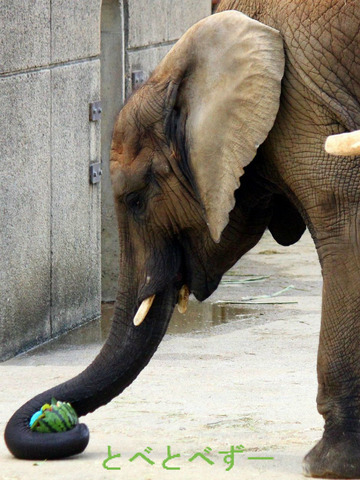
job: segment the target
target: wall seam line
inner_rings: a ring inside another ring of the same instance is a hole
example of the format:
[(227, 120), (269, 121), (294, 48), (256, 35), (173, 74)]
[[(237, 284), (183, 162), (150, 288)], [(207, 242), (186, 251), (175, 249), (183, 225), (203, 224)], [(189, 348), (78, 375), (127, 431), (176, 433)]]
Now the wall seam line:
[(97, 55), (96, 56), (92, 56), (80, 59), (73, 60), (69, 61), (56, 63), (57, 64), (44, 65), (37, 67), (33, 67), (26, 69), (19, 70), (14, 72), (10, 72), (0, 73), (0, 79), (5, 78), (13, 77), (21, 75), (30, 74), (39, 72), (43, 71), (52, 70), (63, 67), (70, 66), (98, 60), (101, 56)]
[(178, 41), (178, 39), (175, 39), (167, 41), (161, 42), (160, 42), (143, 46), (131, 47), (127, 48), (127, 51), (130, 53), (141, 51), (145, 51), (154, 48), (165, 47), (173, 45)]
[[(49, 288), (50, 292), (49, 304), (50, 314), (50, 337), (53, 338), (53, 137), (52, 133), (53, 125), (53, 76), (51, 68), (49, 72), (50, 78), (50, 233), (50, 284)], [(53, 48), (52, 29), (52, 0), (50, 0), (50, 62), (52, 59)]]

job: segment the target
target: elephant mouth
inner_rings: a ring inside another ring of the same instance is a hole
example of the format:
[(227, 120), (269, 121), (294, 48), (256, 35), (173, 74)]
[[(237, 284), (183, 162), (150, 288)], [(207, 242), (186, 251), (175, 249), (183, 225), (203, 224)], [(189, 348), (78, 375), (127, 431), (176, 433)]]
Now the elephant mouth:
[[(156, 297), (156, 294), (153, 294), (142, 301), (135, 314), (133, 319), (133, 323), (136, 327), (140, 325), (146, 318), (149, 312)], [(190, 294), (189, 288), (185, 283), (180, 289), (178, 293), (178, 298), (177, 305), (179, 312), (183, 314), (186, 313)]]
[[(179, 313), (185, 314), (187, 310), (190, 294), (193, 293), (197, 299), (197, 300), (202, 301), (209, 297), (216, 289), (221, 279), (221, 274), (212, 279), (206, 278), (205, 282), (200, 280), (197, 278), (192, 286), (192, 281), (184, 280), (186, 279), (185, 275), (178, 273), (174, 287), (177, 292), (177, 303), (176, 303)], [(136, 327), (142, 324), (150, 312), (155, 301), (158, 296), (161, 296), (161, 292), (143, 295), (138, 304), (138, 306), (133, 318), (133, 323)]]
[(184, 251), (177, 246), (176, 252), (171, 261), (168, 262), (171, 266), (167, 274), (164, 274), (164, 268), (159, 268), (157, 275), (147, 275), (145, 284), (138, 296), (137, 305), (133, 319), (133, 324), (137, 327), (141, 325), (147, 317), (156, 303), (156, 299), (160, 297), (167, 288), (171, 285), (177, 299), (177, 306), (180, 313), (185, 313), (187, 309), (191, 289), (191, 278), (189, 278), (188, 273), (184, 259)]
[(222, 276), (219, 272), (211, 272), (207, 271), (204, 260), (199, 256), (195, 256), (188, 247), (186, 242), (182, 245), (176, 245), (175, 251), (175, 255), (167, 257), (167, 265), (172, 265), (165, 274), (165, 269), (163, 264), (158, 270), (149, 268), (151, 264), (148, 265), (147, 272), (152, 272), (157, 271), (157, 274), (152, 275), (148, 274), (147, 280), (141, 289), (137, 297), (137, 302), (134, 310), (133, 323), (136, 327), (142, 324), (154, 307), (157, 297), (161, 296), (163, 291), (165, 291), (171, 284), (177, 295), (177, 307), (180, 313), (184, 314), (187, 309), (190, 293), (193, 293), (197, 300), (202, 301), (209, 297), (217, 288)]

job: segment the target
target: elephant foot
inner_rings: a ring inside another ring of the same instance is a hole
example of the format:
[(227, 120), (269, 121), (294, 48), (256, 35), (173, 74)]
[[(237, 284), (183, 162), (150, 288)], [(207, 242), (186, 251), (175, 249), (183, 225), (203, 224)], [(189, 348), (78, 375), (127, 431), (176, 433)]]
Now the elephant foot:
[(303, 472), (305, 476), (314, 477), (341, 479), (360, 479), (360, 434), (352, 433), (347, 433), (341, 432), (336, 434), (333, 430), (332, 434), (326, 432), (323, 437), (309, 453), (305, 457), (303, 461)]

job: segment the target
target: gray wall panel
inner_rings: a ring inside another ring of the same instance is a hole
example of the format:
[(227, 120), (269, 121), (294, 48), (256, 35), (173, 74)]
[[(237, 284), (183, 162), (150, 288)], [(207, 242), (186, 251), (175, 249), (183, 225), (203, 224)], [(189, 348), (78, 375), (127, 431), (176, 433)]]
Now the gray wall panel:
[(49, 0), (26, 1), (22, 0), (13, 0), (9, 1), (0, 1), (0, 73), (18, 71), (43, 65), (47, 65), (50, 61), (50, 5)]
[(99, 314), (100, 298), (100, 225), (99, 221), (101, 184), (92, 185), (89, 182), (89, 166), (91, 162), (99, 161), (100, 126), (99, 122), (89, 122), (89, 103), (100, 98), (100, 62), (96, 60), (52, 69), (52, 253), (52, 315), (53, 335), (61, 332)]
[(127, 48), (134, 48), (152, 45), (164, 42), (175, 41), (192, 25), (202, 18), (211, 13), (211, 0), (162, 0), (140, 1), (128, 0), (128, 43)]
[(2, 109), (0, 136), (0, 156), (2, 160), (2, 168), (0, 194), (0, 221), (1, 225), (0, 252), (0, 358), (8, 356), (48, 338), (50, 333), (50, 157), (50, 72), (39, 72), (0, 79), (0, 102)]
[(51, 59), (52, 63), (57, 63), (100, 55), (100, 16), (101, 0), (51, 0)]

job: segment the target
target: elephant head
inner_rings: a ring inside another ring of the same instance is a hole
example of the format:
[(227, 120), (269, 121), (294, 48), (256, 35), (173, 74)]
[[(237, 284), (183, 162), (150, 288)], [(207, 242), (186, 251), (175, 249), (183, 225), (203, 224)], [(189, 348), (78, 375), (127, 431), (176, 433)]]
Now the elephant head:
[[(244, 174), (273, 126), (278, 111), (284, 65), (283, 43), (278, 32), (238, 12), (232, 11), (208, 17), (190, 28), (165, 57), (146, 84), (131, 97), (121, 111), (115, 126), (111, 154), (111, 175), (119, 227), (120, 249), (120, 266), (119, 289), (111, 331), (99, 355), (87, 369), (76, 377), (35, 397), (18, 410), (9, 421), (5, 434), (7, 445), (14, 455), (21, 458), (57, 458), (81, 452), (88, 442), (88, 431), (83, 424), (65, 433), (33, 433), (27, 425), (31, 415), (52, 397), (71, 403), (80, 417), (107, 403), (131, 383), (150, 360), (164, 334), (176, 302), (184, 310), (187, 296), (190, 291), (200, 300), (207, 298), (216, 288), (224, 272), (259, 240), (267, 226), (271, 225), (276, 235), (291, 243), (274, 218), (272, 191), (260, 191), (255, 175)], [(305, 229), (298, 216), (297, 239)]]

